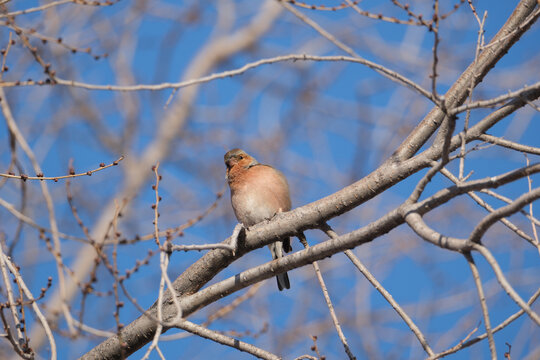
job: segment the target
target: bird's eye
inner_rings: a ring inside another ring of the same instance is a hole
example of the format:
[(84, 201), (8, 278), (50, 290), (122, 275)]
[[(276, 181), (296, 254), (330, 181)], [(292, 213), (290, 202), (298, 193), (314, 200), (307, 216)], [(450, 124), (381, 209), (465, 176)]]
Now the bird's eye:
[(240, 155), (238, 156), (241, 161), (243, 158), (243, 157), (244, 156)]

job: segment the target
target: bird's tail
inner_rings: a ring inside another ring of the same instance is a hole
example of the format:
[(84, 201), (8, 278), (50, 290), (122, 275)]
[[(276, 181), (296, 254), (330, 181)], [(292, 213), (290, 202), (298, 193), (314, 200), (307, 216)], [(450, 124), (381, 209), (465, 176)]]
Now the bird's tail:
[(288, 276), (287, 272), (279, 274), (276, 276), (278, 287), (278, 288), (281, 292), (284, 288), (286, 289), (290, 289), (290, 284)]
[[(290, 251), (290, 238), (282, 241), (277, 241), (269, 245), (270, 250), (272, 254), (273, 260), (283, 257), (284, 243), (285, 243), (288, 250)], [(279, 291), (281, 291), (285, 288), (286, 289), (290, 289), (290, 283), (288, 275), (286, 272), (276, 275), (277, 282)]]

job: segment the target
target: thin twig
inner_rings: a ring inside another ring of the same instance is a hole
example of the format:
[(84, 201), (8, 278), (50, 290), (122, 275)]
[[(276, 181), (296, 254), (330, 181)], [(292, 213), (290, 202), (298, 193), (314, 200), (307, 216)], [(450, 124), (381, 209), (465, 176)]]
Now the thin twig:
[(540, 89), (540, 82), (536, 82), (535, 84), (529, 86), (525, 86), (521, 89), (509, 92), (507, 94), (496, 97), (490, 99), (477, 101), (475, 102), (465, 104), (448, 110), (448, 115), (456, 115), (462, 112), (473, 109), (482, 108), (488, 108), (496, 106), (504, 102), (511, 100), (520, 98), (526, 94), (532, 91)]
[(176, 316), (174, 321), (179, 321), (183, 315), (177, 298), (173, 292), (172, 284), (168, 278), (167, 272), (170, 255), (170, 243), (167, 239), (164, 247), (161, 244), (159, 238), (158, 220), (159, 216), (159, 203), (162, 199), (159, 195), (159, 184), (162, 176), (158, 174), (159, 166), (159, 161), (152, 169), (155, 175), (156, 182), (153, 188), (155, 192), (155, 202), (153, 206), (154, 212), (154, 218), (153, 222), (154, 228), (154, 237), (156, 244), (160, 250), (160, 262), (161, 276), (158, 295), (157, 306), (157, 325), (152, 342), (151, 343), (142, 359), (143, 360), (147, 359), (154, 348), (157, 350), (159, 339), (163, 329), (163, 315), (162, 310), (165, 287), (166, 283), (170, 290), (174, 302), (177, 308)]
[[(506, 218), (501, 218), (500, 221), (512, 231), (527, 241), (535, 247), (534, 240), (522, 230)], [(470, 197), (479, 205), (491, 213), (496, 210), (492, 207), (473, 191), (470, 191), (466, 193)], [(460, 183), (459, 179), (452, 174), (452, 173), (445, 168), (441, 170), (441, 173), (449, 179), (456, 184)], [(487, 189), (481, 189), (480, 192), (484, 192), (489, 194), (493, 196), (501, 196)], [(508, 203), (512, 203), (511, 202), (508, 198)]]
[[(365, 59), (353, 52), (353, 56), (321, 56), (302, 54), (293, 54), (274, 57), (260, 60), (246, 64), (238, 69), (226, 71), (194, 79), (174, 83), (166, 82), (158, 84), (118, 85), (101, 85), (93, 84), (72, 80), (66, 80), (55, 76), (55, 86), (61, 85), (65, 86), (82, 88), (90, 90), (127, 91), (134, 91), (149, 90), (154, 91), (168, 89), (178, 89), (219, 79), (227, 78), (242, 74), (248, 70), (267, 64), (291, 61), (312, 61), (321, 62), (325, 61), (336, 62), (348, 62), (362, 64), (376, 71), (392, 81), (408, 86), (437, 105), (437, 100), (430, 92), (410, 79), (400, 74), (381, 65)], [(15, 82), (3, 82), (1, 86), (6, 87), (34, 86), (38, 84), (34, 81), (17, 81)]]
[(186, 331), (188, 331), (199, 336), (239, 350), (245, 352), (262, 359), (277, 360), (281, 359), (279, 356), (237, 339), (224, 335), (183, 319), (175, 324), (175, 326)]
[(433, 32), (434, 36), (434, 41), (432, 51), (433, 56), (432, 65), (431, 81), (432, 87), (432, 92), (435, 98), (438, 98), (437, 89), (437, 84), (436, 80), (438, 75), (437, 71), (438, 59), (439, 34), (439, 0), (434, 0), (434, 4), (433, 7), (434, 11), (433, 18), (434, 19), (433, 23), (429, 29)]
[(31, 292), (26, 285), (23, 280), (17, 268), (11, 261), (3, 252), (0, 247), (0, 254), (11, 272), (17, 279), (18, 284), (24, 293), (26, 297), (30, 300), (32, 308), (40, 321), (43, 327), (49, 342), (51, 354), (51, 360), (57, 360), (57, 355), (56, 344), (52, 332), (46, 319), (39, 308)]
[[(385, 299), (403, 320), (417, 338), (421, 345), (428, 355), (432, 356), (434, 353), (423, 334), (414, 322), (392, 296), (371, 273), (351, 250), (347, 250), (343, 252), (371, 284)], [(327, 235), (333, 239), (337, 239), (338, 235), (326, 222), (321, 228)]]
[(106, 165), (104, 164), (100, 164), (100, 167), (83, 173), (79, 173), (75, 174), (75, 173), (67, 175), (55, 176), (54, 177), (44, 176), (40, 173), (36, 176), (28, 176), (24, 174), (19, 175), (0, 173), (0, 177), (19, 179), (24, 181), (29, 180), (41, 180), (39, 181), (48, 180), (52, 180), (56, 182), (59, 180), (72, 178), (84, 176), (90, 176), (94, 173), (105, 169), (114, 166), (119, 165), (117, 164), (125, 158), (122, 156), (110, 164)]
[(438, 98), (434, 97), (433, 94), (425, 90), (420, 86), (416, 84), (411, 80), (393, 71), (392, 71), (381, 65), (364, 59), (351, 48), (337, 39), (337, 38), (324, 29), (314, 21), (287, 3), (281, 3), (283, 6), (297, 17), (339, 48), (357, 60), (362, 61), (363, 64), (377, 71), (386, 77), (390, 79), (414, 88), (415, 89), (427, 98), (431, 100), (434, 104), (439, 105), (440, 103)]
[(425, 188), (432, 179), (445, 165), (444, 161), (437, 162), (433, 161), (431, 168), (427, 172), (417, 184), (411, 194), (407, 200), (407, 203), (416, 203), (419, 199)]
[(359, 3), (360, 1), (358, 0), (354, 1), (347, 0), (348, 4), (342, 3), (340, 5), (334, 6), (317, 5), (309, 4), (295, 0), (277, 0), (280, 1), (287, 2), (292, 4), (293, 5), (307, 9), (321, 11), (336, 11), (348, 8), (353, 6)]
[(54, 1), (37, 7), (25, 9), (24, 10), (16, 11), (11, 12), (3, 14), (0, 14), (0, 18), (8, 18), (14, 16), (22, 15), (45, 10), (49, 8), (54, 7), (68, 3), (73, 3), (76, 1), (72, 0), (57, 0), (59, 1)]
[(481, 306), (484, 321), (486, 332), (488, 339), (491, 356), (492, 360), (497, 360), (497, 354), (494, 340), (493, 335), (489, 313), (479, 272), (472, 256), (470, 252), (465, 252), (464, 255), (467, 261), (472, 273), (476, 286)]
[[(47, 208), (50, 227), (54, 244), (54, 251), (52, 254), (55, 259), (59, 281), (60, 294), (62, 299), (61, 306), (62, 311), (66, 319), (66, 322), (71, 333), (75, 335), (75, 329), (72, 320), (72, 316), (67, 305), (65, 276), (63, 270), (63, 264), (61, 254), (61, 246), (53, 201), (46, 182), (40, 182), (42, 192)], [(7, 125), (24, 152), (30, 160), (36, 174), (42, 174), (41, 168), (34, 153), (19, 129), (10, 109), (4, 90), (0, 87), (0, 104)]]
[(403, 309), (394, 299), (391, 294), (387, 291), (360, 261), (350, 249), (343, 252), (353, 263), (357, 268), (375, 288), (382, 295), (408, 326), (417, 338), (421, 345), (428, 355), (433, 355), (434, 353), (428, 343), (427, 339), (414, 322)]
[[(18, 211), (14, 206), (14, 205), (8, 202), (1, 198), (0, 199), (0, 206), (4, 207), (7, 210), (18, 219), (23, 222), (36, 229), (43, 232), (52, 233), (52, 230), (49, 228), (43, 227), (36, 223), (34, 220)], [(69, 235), (58, 231), (58, 236), (65, 239), (73, 240), (86, 243), (88, 242), (86, 239)]]
[(478, 223), (469, 236), (470, 241), (478, 243), (487, 230), (495, 223), (501, 219), (517, 212), (525, 206), (540, 198), (540, 187), (539, 187), (518, 197), (515, 201), (494, 211), (485, 217)]
[[(17, 311), (17, 307), (13, 295), (13, 289), (9, 277), (6, 264), (3, 256), (0, 256), (0, 264), (5, 290), (7, 294), (8, 302), (14, 324), (15, 331), (17, 336), (16, 345), (16, 351), (21, 353), (25, 353), (20, 347), (21, 344), (27, 343), (27, 338), (25, 341), (23, 334), (21, 330), (21, 322)], [(4, 246), (3, 241), (0, 243), (0, 247)]]
[(29, 360), (34, 360), (35, 356), (33, 352), (27, 353), (20, 347), (19, 342), (15, 339), (11, 333), (10, 326), (9, 328), (8, 321), (4, 314), (3, 308), (0, 308), (0, 317), (4, 328), (5, 334), (0, 334), (0, 337), (6, 338), (12, 346), (14, 350), (22, 359)]
[[(494, 198), (502, 201), (508, 204), (514, 203), (512, 202), (515, 201), (511, 199), (494, 191), (490, 189), (483, 189), (478, 192), (480, 192), (486, 194)], [(520, 208), (519, 213), (520, 213), (528, 219), (538, 226), (540, 226), (540, 220), (536, 218), (531, 216), (528, 212)], [(535, 240), (531, 238), (532, 242), (533, 241)]]
[[(120, 215), (122, 206), (118, 204), (115, 198), (115, 212), (113, 218), (111, 222), (113, 234), (112, 268), (112, 273), (115, 274), (114, 279), (113, 288), (115, 304), (116, 309), (113, 314), (116, 324), (117, 330), (117, 334), (120, 342), (123, 342), (122, 337), (121, 331), (124, 326), (120, 320), (120, 311), (124, 304), (120, 300), (118, 286), (119, 282), (117, 274), (119, 273), (118, 268), (117, 254), (119, 237), (118, 234), (118, 219)], [(121, 356), (125, 358), (125, 350), (123, 347), (121, 351)], [(97, 251), (103, 259), (106, 255), (101, 251)], [(108, 264), (104, 261), (107, 267), (110, 268), (112, 264)]]
[[(356, 358), (352, 353), (349, 346), (346, 338), (343, 332), (328, 292), (326, 285), (322, 276), (318, 262), (314, 261), (312, 265), (314, 269), (324, 297), (335, 328), (342, 343), (344, 348), (347, 355), (351, 360), (355, 360)], [(298, 235), (300, 241), (306, 249), (310, 248), (303, 233), (302, 233)]]
[(501, 286), (514, 302), (529, 315), (530, 318), (540, 327), (540, 316), (530, 308), (530, 306), (526, 303), (523, 300), (512, 287), (505, 277), (496, 260), (491, 253), (485, 246), (478, 244), (474, 244), (473, 249), (477, 251), (485, 258), (488, 263), (492, 268), (498, 281)]
[(413, 19), (406, 20), (402, 20), (395, 17), (386, 16), (380, 13), (378, 14), (373, 13), (363, 10), (357, 5), (358, 1), (354, 2), (350, 0), (345, 1), (359, 14), (363, 16), (367, 17), (371, 19), (384, 21), (396, 24), (409, 25), (424, 26), (425, 24), (419, 21), (411, 20)]
[[(470, 340), (467, 339), (478, 329), (474, 329), (465, 339), (463, 339), (460, 343), (453, 347), (429, 358), (429, 360), (435, 360), (456, 352), (462, 349), (470, 346), (488, 337), (486, 332)], [(493, 329), (493, 334), (505, 328), (515, 320), (521, 316), (526, 312), (520, 308), (520, 310), (510, 316)], [(527, 303), (529, 306), (533, 304), (536, 299), (540, 297), (540, 287), (531, 297)]]
[(487, 142), (507, 148), (521, 152), (537, 155), (540, 155), (540, 148), (538, 147), (524, 145), (519, 143), (503, 139), (504, 138), (497, 137), (487, 134), (481, 134), (476, 137), (480, 140)]
[[(540, 255), (540, 243), (538, 235), (536, 228), (535, 222), (533, 221), (534, 217), (533, 210), (533, 206), (532, 201), (529, 205), (529, 212), (533, 234), (537, 248)], [(528, 189), (530, 193), (532, 190), (532, 180), (530, 176), (527, 176), (528, 185)], [(525, 153), (527, 167), (531, 164), (530, 163), (529, 158), (528, 158), (526, 154)]]
[[(469, 0), (469, 4), (475, 17), (477, 20), (479, 27), (477, 40), (476, 45), (475, 56), (473, 64), (476, 65), (480, 54), (480, 49), (484, 44), (484, 26), (487, 15), (487, 11), (485, 12), (482, 20), (480, 21), (475, 8), (471, 0)], [(469, 126), (471, 111), (469, 108), (466, 112), (466, 115), (463, 127), (463, 131), (459, 134), (462, 138), (460, 153), (462, 154), (459, 165), (459, 174), (458, 178), (461, 180), (463, 179), (465, 163), (466, 145), (465, 139)], [(475, 86), (475, 78), (476, 77), (472, 76), (470, 81), (469, 94), (467, 102), (468, 104), (472, 104), (473, 93)]]
[[(166, 237), (172, 239), (179, 236), (183, 236), (185, 230), (193, 226), (202, 220), (217, 208), (218, 203), (223, 196), (224, 190), (222, 189), (216, 194), (216, 198), (214, 202), (198, 215), (188, 220), (184, 223), (178, 226), (157, 232), (159, 237)], [(132, 239), (127, 240), (125, 239), (120, 241), (120, 244), (131, 244), (136, 243), (142, 241), (155, 240), (155, 234), (153, 230), (152, 233), (140, 236), (136, 236)], [(109, 244), (111, 241), (104, 241), (103, 244)]]
[[(240, 305), (244, 302), (253, 297), (259, 290), (263, 284), (262, 282), (259, 282), (250, 287), (245, 293), (234, 299), (231, 303), (224, 306), (217, 310), (212, 314), (208, 316), (207, 320), (200, 325), (206, 328), (216, 320), (225, 316), (230, 313), (234, 310)], [(184, 338), (191, 335), (190, 333), (182, 332), (177, 334), (167, 335), (163, 335), (160, 337), (160, 341), (170, 341), (179, 339)]]
[(535, 22), (540, 15), (540, 9), (538, 9), (527, 17), (528, 18), (517, 26), (510, 32), (498, 39), (489, 43), (481, 48), (482, 52), (483, 51), (491, 47), (495, 47), (505, 41), (509, 38), (515, 35), (516, 33), (521, 32)]
[[(150, 355), (153, 349), (157, 347), (160, 336), (163, 330), (163, 322), (162, 305), (164, 292), (165, 282), (164, 276), (161, 276), (159, 287), (158, 297), (157, 304), (157, 325), (152, 342), (151, 343), (141, 360), (146, 360)], [(168, 255), (164, 252), (160, 252), (160, 266), (162, 270), (167, 268), (168, 262)]]

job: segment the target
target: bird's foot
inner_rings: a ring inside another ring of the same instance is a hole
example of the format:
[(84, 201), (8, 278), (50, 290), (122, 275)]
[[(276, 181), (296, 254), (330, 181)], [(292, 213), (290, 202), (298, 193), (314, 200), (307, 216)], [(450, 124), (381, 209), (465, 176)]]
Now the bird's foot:
[(231, 249), (233, 256), (235, 256), (237, 248), (238, 248), (238, 238), (240, 234), (240, 233), (244, 228), (243, 224), (239, 223), (235, 226), (235, 227), (231, 236), (231, 241), (230, 243)]

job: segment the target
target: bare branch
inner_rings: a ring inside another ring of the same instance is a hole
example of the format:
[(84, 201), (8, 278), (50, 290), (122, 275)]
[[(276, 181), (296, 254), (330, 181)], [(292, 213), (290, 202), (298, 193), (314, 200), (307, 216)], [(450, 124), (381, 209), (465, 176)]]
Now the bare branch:
[[(392, 307), (409, 327), (420, 343), (428, 355), (432, 356), (434, 353), (428, 343), (426, 338), (413, 321), (397, 302), (396, 302), (392, 296), (369, 271), (359, 259), (354, 254), (350, 249), (343, 252), (352, 262), (364, 276), (385, 299)], [(332, 238), (337, 238), (337, 235), (328, 224), (323, 224), (322, 229)]]
[(67, 179), (84, 176), (90, 176), (94, 173), (105, 169), (114, 166), (119, 165), (117, 164), (125, 158), (122, 156), (110, 164), (106, 165), (101, 163), (99, 168), (91, 170), (81, 173), (57, 176), (53, 177), (45, 176), (41, 173), (36, 176), (28, 176), (23, 174), (19, 175), (9, 174), (0, 173), (0, 177), (11, 178), (16, 179), (20, 179), (24, 181), (29, 180), (41, 180), (39, 181), (48, 180), (52, 180), (56, 182), (62, 179)]
[[(7, 267), (3, 256), (3, 249), (0, 255), (0, 266), (5, 289), (7, 295), (9, 307), (10, 308), (15, 330), (16, 335), (16, 339), (13, 339), (12, 344), (19, 355), (28, 356), (20, 347), (21, 344), (27, 343), (27, 339), (24, 339), (23, 334), (21, 330), (22, 326), (21, 321), (18, 314), (16, 304), (13, 295), (13, 291), (7, 270)], [(3, 317), (3, 322), (5, 327), (7, 328), (7, 323)], [(3, 313), (3, 309), (0, 309), (0, 314), (4, 317)], [(8, 333), (8, 338), (12, 340), (12, 335)], [(1, 248), (4, 244), (3, 240), (0, 244)]]
[[(41, 190), (47, 206), (48, 216), (49, 221), (54, 244), (54, 249), (53, 256), (55, 257), (61, 298), (61, 308), (62, 312), (65, 317), (71, 332), (76, 332), (73, 326), (72, 317), (67, 305), (67, 299), (65, 278), (63, 270), (61, 254), (61, 245), (54, 207), (53, 201), (46, 182), (40, 182)], [(41, 174), (42, 170), (32, 150), (23, 135), (20, 131), (9, 107), (4, 90), (0, 86), (0, 105), (8, 127), (23, 150), (31, 162), (36, 174)]]
[[(499, 220), (511, 230), (518, 235), (530, 243), (535, 247), (534, 239), (532, 238), (510, 221), (506, 217)], [(485, 209), (490, 212), (496, 211), (479, 196), (475, 193), (471, 191), (466, 194), (471, 197), (475, 202)], [(459, 179), (455, 177), (452, 173), (445, 168), (441, 170), (441, 173), (457, 185), (459, 183)], [(495, 195), (500, 196), (489, 189), (481, 189), (480, 191), (490, 194), (493, 196)], [(508, 198), (508, 203), (512, 202)]]
[[(457, 345), (451, 348), (433, 356), (428, 359), (431, 360), (435, 360), (456, 352), (462, 349), (470, 346), (482, 340), (487, 338), (487, 333), (482, 334), (470, 340), (467, 339), (473, 334), (471, 332), (464, 341), (462, 341)], [(515, 313), (502, 322), (491, 331), (495, 333), (505, 328), (515, 320), (524, 314), (525, 314), (525, 310), (521, 309)], [(527, 303), (530, 307), (534, 301), (540, 297), (540, 287), (531, 297)]]
[[(476, 86), (480, 82), (487, 73), (520, 37), (524, 31), (528, 29), (537, 18), (536, 16), (528, 23), (527, 18), (534, 11), (536, 4), (536, 0), (524, 0), (519, 3), (512, 14), (503, 26), (491, 41), (490, 44), (496, 43), (499, 45), (488, 51), (482, 51), (478, 58), (463, 72), (459, 78), (447, 92), (444, 96), (444, 108), (435, 107), (410, 134), (399, 147), (390, 161), (395, 161), (407, 159), (414, 155), (428, 140), (440, 125), (447, 114), (446, 109), (452, 109), (460, 105), (467, 98), (472, 80)], [(525, 22), (526, 25), (522, 27)]]
[[(487, 108), (492, 107), (507, 101), (515, 99), (520, 98), (524, 95), (533, 91), (540, 89), (540, 81), (532, 85), (523, 87), (522, 89), (507, 93), (506, 95), (502, 95), (492, 99), (473, 102), (454, 108), (448, 112), (453, 115), (455, 115), (468, 110), (480, 108)], [(540, 10), (538, 14), (540, 17)]]
[(478, 244), (474, 244), (473, 249), (479, 252), (486, 260), (493, 270), (500, 285), (510, 297), (539, 327), (540, 325), (540, 316), (532, 310), (528, 304), (524, 302), (521, 298), (506, 279), (498, 264), (496, 260), (488, 249), (482, 245)]
[(202, 337), (222, 344), (228, 346), (233, 347), (241, 351), (246, 352), (262, 359), (278, 360), (282, 358), (265, 350), (263, 350), (252, 345), (216, 332), (203, 327), (186, 320), (181, 320), (175, 325), (179, 328), (185, 330)]
[(517, 212), (527, 205), (540, 198), (540, 188), (537, 188), (534, 190), (526, 193), (517, 198), (514, 202), (499, 209), (494, 211), (485, 217), (475, 228), (470, 235), (469, 240), (476, 243), (479, 243), (482, 237), (489, 228), (498, 221), (503, 218), (513, 214)]
[(282, 6), (284, 7), (331, 42), (346, 53), (350, 55), (357, 62), (359, 62), (373, 69), (393, 81), (397, 81), (402, 84), (414, 89), (431, 101), (435, 104), (439, 103), (438, 98), (428, 91), (424, 90), (420, 85), (418, 85), (411, 80), (383, 66), (364, 59), (351, 48), (339, 40), (311, 19), (303, 14), (292, 6), (290, 4), (282, 2)]
[(531, 154), (540, 155), (540, 148), (531, 146), (528, 146), (511, 141), (501, 138), (486, 134), (480, 134), (477, 139), (484, 141), (501, 146), (514, 150)]
[[(313, 262), (312, 264), (325, 299), (326, 303), (332, 319), (334, 326), (343, 345), (345, 351), (350, 360), (355, 360), (356, 358), (352, 353), (349, 346), (346, 338), (340, 325), (331, 300), (325, 283), (321, 273), (320, 268), (317, 262)], [(303, 244), (305, 249), (309, 248), (307, 241), (303, 233), (299, 235), (299, 241)]]
[(494, 340), (493, 335), (489, 313), (479, 272), (472, 256), (469, 251), (463, 254), (464, 255), (470, 267), (477, 290), (482, 310), (483, 317), (487, 335), (492, 359), (497, 359), (497, 353)]
[(17, 279), (18, 286), (19, 286), (31, 303), (31, 306), (42, 325), (48, 339), (50, 347), (51, 355), (51, 360), (56, 360), (57, 356), (56, 343), (53, 335), (49, 325), (45, 317), (44, 317), (31, 292), (26, 285), (21, 276), (17, 268), (5, 254), (4, 254), (2, 249), (0, 247), (0, 255), (3, 259), (4, 262), (8, 267), (11, 272)]

